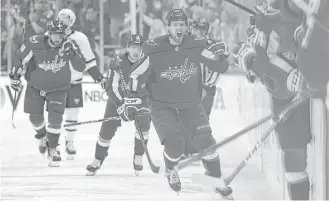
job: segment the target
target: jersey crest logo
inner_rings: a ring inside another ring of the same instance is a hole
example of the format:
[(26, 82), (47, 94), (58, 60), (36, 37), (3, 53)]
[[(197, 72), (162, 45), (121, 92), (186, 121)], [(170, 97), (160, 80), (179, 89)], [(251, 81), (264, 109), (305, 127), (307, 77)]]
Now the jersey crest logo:
[(180, 80), (183, 84), (188, 80), (189, 80), (192, 75), (196, 74), (198, 68), (193, 64), (195, 63), (190, 63), (188, 67), (188, 58), (186, 58), (184, 63), (185, 64), (179, 67), (175, 66), (176, 67), (169, 67), (169, 69), (164, 72), (161, 72), (160, 75), (161, 78), (165, 78), (169, 80), (173, 80), (175, 78), (179, 78)]
[(39, 42), (36, 40), (37, 35), (33, 35), (35, 36), (32, 36), (29, 38), (30, 42), (35, 44)]
[(60, 69), (66, 65), (66, 61), (62, 61), (64, 60), (62, 59), (59, 60), (59, 56), (57, 55), (56, 54), (55, 60), (51, 61), (45, 61), (42, 63), (37, 65), (40, 67), (40, 68), (46, 71), (50, 70), (54, 73), (58, 72)]
[(194, 40), (203, 40), (206, 39), (202, 36), (196, 36)]

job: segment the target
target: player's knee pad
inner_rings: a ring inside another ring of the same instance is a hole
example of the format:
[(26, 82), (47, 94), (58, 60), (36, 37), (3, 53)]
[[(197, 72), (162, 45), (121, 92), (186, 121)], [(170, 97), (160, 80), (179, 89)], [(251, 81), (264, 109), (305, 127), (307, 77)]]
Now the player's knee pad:
[(121, 121), (119, 120), (112, 120), (114, 121), (107, 122), (103, 122), (101, 128), (99, 135), (100, 137), (101, 138), (105, 140), (111, 140), (114, 136), (116, 132), (118, 127), (121, 126)]
[(43, 114), (30, 114), (29, 117), (30, 121), (33, 126), (35, 130), (39, 130), (43, 128), (45, 126), (45, 122)]
[[(149, 138), (149, 131), (142, 131), (142, 133), (144, 140), (148, 140)], [(139, 132), (136, 130), (135, 134), (135, 138), (139, 140), (141, 140), (141, 138)]]
[(137, 122), (139, 127), (142, 132), (145, 132), (150, 130), (151, 118), (149, 115), (146, 115), (142, 116), (138, 116), (137, 118)]
[(213, 137), (211, 133), (212, 132), (208, 132), (195, 136), (192, 137), (191, 141), (190, 141), (192, 146), (196, 148), (198, 152), (202, 151), (211, 146), (215, 144), (216, 144), (216, 140)]
[(307, 147), (305, 146), (304, 148), (292, 149), (287, 149), (282, 151), (282, 156), (285, 172), (304, 172), (307, 166)]
[(65, 116), (66, 120), (77, 121), (78, 121), (78, 117), (80, 110), (80, 108), (66, 108), (65, 111)]
[(184, 152), (185, 148), (185, 141), (184, 137), (180, 134), (171, 134), (173, 135), (169, 135), (164, 139), (163, 143), (164, 147), (164, 154), (165, 158), (172, 162), (178, 162)]
[(63, 114), (54, 112), (48, 112), (48, 121), (47, 132), (51, 133), (58, 134), (61, 132), (61, 127), (63, 120)]

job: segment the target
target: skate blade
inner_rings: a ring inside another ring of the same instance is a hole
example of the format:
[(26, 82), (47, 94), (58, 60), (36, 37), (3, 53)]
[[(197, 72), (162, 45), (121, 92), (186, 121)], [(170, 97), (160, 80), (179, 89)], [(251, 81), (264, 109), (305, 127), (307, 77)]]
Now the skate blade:
[(52, 161), (48, 163), (48, 166), (51, 167), (59, 167), (60, 166), (60, 162), (59, 161), (53, 162), (55, 161)]
[(87, 170), (86, 175), (87, 176), (95, 176), (95, 175), (97, 171), (93, 172)]
[(67, 160), (74, 160), (76, 155), (74, 154), (67, 154), (67, 158), (66, 156)]
[(134, 171), (136, 176), (139, 176), (141, 172), (141, 170), (136, 170)]

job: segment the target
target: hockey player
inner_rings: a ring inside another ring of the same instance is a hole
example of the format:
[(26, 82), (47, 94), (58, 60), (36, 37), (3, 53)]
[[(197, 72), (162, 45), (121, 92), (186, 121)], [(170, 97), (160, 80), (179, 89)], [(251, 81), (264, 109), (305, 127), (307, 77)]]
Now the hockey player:
[[(166, 167), (165, 171), (170, 188), (177, 192), (181, 192), (181, 184), (178, 173), (175, 168), (185, 149), (185, 142), (182, 129), (187, 129), (192, 136), (191, 143), (196, 147), (198, 151), (202, 151), (215, 143), (209, 123), (208, 118), (201, 104), (203, 86), (202, 75), (202, 68), (207, 68), (218, 73), (224, 73), (228, 68), (228, 64), (223, 53), (222, 47), (203, 38), (187, 34), (188, 28), (188, 20), (186, 15), (182, 9), (175, 9), (168, 12), (166, 19), (169, 33), (151, 40), (147, 41), (143, 44), (140, 60), (134, 65), (130, 75), (130, 91), (129, 96), (125, 99), (125, 108), (119, 115), (127, 120), (131, 120), (142, 111), (143, 105), (139, 103), (143, 102), (141, 96), (146, 87), (147, 92), (148, 102), (151, 112), (151, 118), (161, 143), (164, 147), (164, 159)], [(206, 170), (206, 176), (217, 178), (222, 185), (215, 188), (217, 192), (225, 196), (230, 196), (232, 189), (225, 186), (222, 178), (221, 167), (218, 153), (214, 151), (205, 156), (202, 161)]]
[[(40, 140), (40, 144), (39, 149), (41, 153), (45, 153), (47, 148), (44, 142), (48, 139), (48, 152), (49, 166), (59, 166), (61, 158), (56, 149), (60, 135), (63, 116), (67, 95), (67, 91), (71, 86), (71, 79), (74, 75), (74, 71), (83, 71), (83, 65), (79, 50), (70, 40), (66, 40), (65, 34), (66, 26), (58, 20), (48, 23), (48, 35), (36, 35), (31, 37), (23, 44), (15, 57), (14, 66), (10, 74), (11, 86), (15, 91), (21, 90), (21, 73), (26, 70), (25, 77), (27, 81), (27, 85), (24, 103), (24, 111), (29, 114), (30, 120), (37, 134), (34, 136)], [(44, 116), (44, 106), (46, 102), (48, 114), (48, 125), (45, 121)], [(72, 67), (72, 63), (80, 63), (75, 70)]]
[[(213, 104), (216, 93), (216, 85), (219, 79), (219, 74), (216, 72), (214, 72), (207, 68), (205, 68), (203, 74), (204, 78), (203, 76), (204, 85), (202, 105), (208, 117), (209, 118)], [(199, 18), (194, 20), (193, 19), (191, 33), (197, 36), (209, 39), (209, 35), (208, 34), (210, 26), (209, 22), (204, 18)], [(186, 147), (187, 149), (185, 155), (182, 159), (187, 159), (189, 155), (196, 154), (197, 150), (190, 145), (189, 140), (189, 136), (187, 133), (186, 138)], [(223, 43), (222, 41), (223, 50), (224, 50), (223, 54), (227, 59), (229, 56), (229, 52), (227, 46), (224, 41)]]
[[(262, 83), (266, 86), (272, 97), (272, 109), (274, 113), (279, 111), (292, 101), (299, 91), (304, 85), (303, 78), (297, 67), (296, 62), (297, 44), (294, 38), (294, 31), (301, 22), (301, 12), (292, 5), (290, 0), (277, 0), (263, 10), (258, 8), (258, 14), (255, 18), (255, 25), (250, 28), (254, 30), (250, 40), (253, 47), (247, 47), (241, 52), (240, 61), (241, 65), (259, 78)], [(309, 200), (310, 179), (306, 170), (307, 164), (307, 144), (311, 141), (310, 122), (310, 115), (309, 102), (308, 103), (301, 105), (295, 110), (291, 112), (285, 121), (279, 124), (275, 130), (282, 150), (283, 165), (285, 173), (285, 178), (290, 199), (295, 200)]]
[[(70, 40), (74, 41), (80, 50), (82, 55), (85, 62), (85, 69), (83, 72), (77, 73), (73, 81), (72, 86), (67, 92), (67, 96), (65, 114), (66, 117), (65, 122), (68, 123), (75, 123), (78, 121), (79, 111), (82, 106), (83, 108), (83, 97), (82, 86), (81, 82), (83, 78), (83, 73), (88, 72), (94, 80), (94, 81), (99, 83), (103, 86), (106, 80), (99, 71), (94, 53), (92, 51), (89, 41), (87, 37), (84, 33), (72, 29), (76, 19), (76, 16), (72, 10), (68, 9), (63, 9), (58, 12), (58, 17), (67, 27), (65, 34)], [(66, 147), (67, 159), (73, 159), (76, 154), (76, 149), (74, 145), (74, 139), (77, 132), (77, 128), (73, 126), (71, 127), (65, 128), (66, 134), (65, 143)]]
[[(108, 77), (106, 85), (106, 89), (109, 97), (105, 111), (104, 118), (115, 117), (119, 117), (118, 113), (120, 113), (123, 107), (123, 99), (125, 96), (128, 84), (128, 77), (133, 64), (138, 61), (141, 51), (141, 46), (143, 43), (143, 39), (141, 35), (132, 35), (128, 41), (127, 46), (127, 52), (119, 56), (115, 61), (111, 63), (108, 74)], [(108, 154), (108, 150), (112, 139), (117, 131), (117, 128), (121, 126), (121, 120), (113, 120), (111, 121), (103, 122), (101, 128), (96, 145), (95, 158), (93, 162), (86, 167), (87, 171), (87, 176), (93, 176), (101, 166), (105, 158)], [(144, 153), (144, 149), (137, 129), (136, 128), (134, 153), (133, 158), (133, 166), (136, 174), (138, 177), (139, 172), (143, 170), (142, 157)], [(144, 143), (147, 144), (151, 120), (150, 115), (145, 115), (143, 116), (138, 116), (136, 120), (140, 128), (145, 140)], [(146, 102), (143, 102), (146, 109), (148, 111)], [(143, 100), (146, 100), (146, 95), (144, 92)]]

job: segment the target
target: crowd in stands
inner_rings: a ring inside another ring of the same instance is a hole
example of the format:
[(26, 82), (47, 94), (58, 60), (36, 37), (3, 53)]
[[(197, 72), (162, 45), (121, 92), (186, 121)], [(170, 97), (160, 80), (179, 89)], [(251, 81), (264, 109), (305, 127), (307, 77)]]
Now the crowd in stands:
[[(11, 0), (11, 5), (7, 5), (5, 0), (1, 0), (1, 71), (6, 73), (7, 69), (8, 54), (11, 50), (12, 56), (22, 43), (23, 35), (25, 39), (36, 34), (43, 34), (46, 30), (46, 26), (47, 22), (55, 17), (56, 11), (62, 8), (71, 8), (77, 16), (74, 28), (83, 32), (87, 35), (94, 51), (98, 59), (100, 56), (100, 47), (99, 43), (100, 37), (99, 2), (103, 3), (104, 15), (104, 44), (125, 47), (125, 40), (130, 34), (130, 28), (131, 18), (129, 10), (129, 0)], [(151, 38), (167, 33), (165, 18), (168, 11), (173, 8), (181, 8), (185, 10), (191, 20), (201, 17), (206, 17), (211, 24), (211, 38), (227, 40), (228, 42), (233, 35), (236, 41), (237, 36), (232, 33), (241, 18), (240, 12), (219, 0), (203, 0), (203, 7), (199, 6), (200, 0), (136, 0), (138, 32), (143, 34), (145, 39)], [(105, 49), (105, 62), (111, 57), (110, 52), (114, 49)]]

